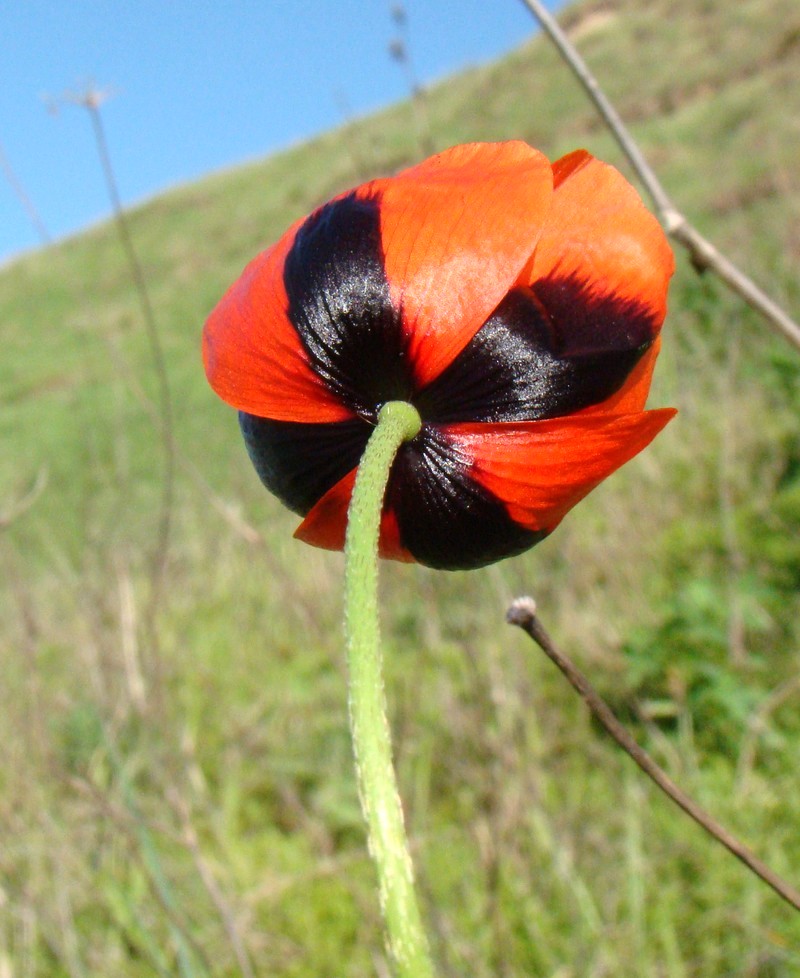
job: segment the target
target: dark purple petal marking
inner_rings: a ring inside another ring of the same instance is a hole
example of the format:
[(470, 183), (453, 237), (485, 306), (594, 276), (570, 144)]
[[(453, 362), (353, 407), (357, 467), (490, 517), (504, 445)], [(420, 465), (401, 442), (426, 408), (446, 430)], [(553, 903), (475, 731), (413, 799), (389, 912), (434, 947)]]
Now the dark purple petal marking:
[[(559, 326), (546, 313), (530, 289), (518, 288), (509, 293), (478, 333), (446, 370), (413, 399), (423, 418), (438, 423), (523, 421), (560, 417), (606, 400), (620, 388), (651, 342), (649, 335), (641, 345), (624, 346), (618, 331), (608, 342), (619, 342), (618, 347), (596, 345), (591, 352), (574, 353), (561, 348)], [(612, 311), (606, 302), (600, 309), (606, 320)], [(585, 306), (588, 296), (577, 296), (575, 300)], [(621, 308), (616, 311), (620, 318), (626, 310)]]
[(476, 568), (525, 551), (545, 537), (546, 533), (527, 530), (510, 519), (504, 505), (470, 476), (470, 459), (462, 456), (448, 440), (445, 433), (426, 425), (414, 440), (402, 446), (391, 470), (386, 500), (397, 516), (401, 542), (419, 562), (434, 568), (452, 570)]
[(554, 275), (534, 282), (533, 290), (547, 312), (553, 325), (557, 344), (562, 355), (572, 356), (640, 350), (644, 352), (658, 334), (660, 323), (654, 316), (651, 307), (633, 298), (612, 293), (598, 293), (597, 287), (576, 277), (559, 277)]
[(360, 419), (335, 423), (311, 424), (266, 420), (240, 411), (239, 420), (249, 456), (263, 484), (294, 512), (304, 516), (325, 493), (358, 464), (373, 427)]
[(248, 451), (263, 483), (295, 512), (306, 515), (325, 493), (358, 465), (380, 405), (391, 399), (411, 400), (422, 414), (423, 428), (417, 438), (401, 447), (391, 471), (385, 502), (397, 515), (401, 544), (421, 563), (440, 569), (472, 569), (525, 551), (548, 535), (523, 528), (511, 519), (504, 504), (471, 475), (471, 459), (462, 456), (439, 426), (450, 423), (534, 420), (564, 416), (609, 398), (621, 387), (657, 332), (646, 308), (634, 301), (596, 294), (579, 281), (551, 279), (511, 291), (461, 353), (436, 380), (416, 393), (399, 311), (392, 307), (380, 240), (380, 201), (350, 195), (322, 207), (303, 224), (285, 261), (284, 276), (290, 318), (319, 377), (359, 417), (334, 424), (306, 424), (273, 421), (240, 413), (240, 422)]
[(321, 207), (302, 225), (287, 256), (284, 269), (284, 280), (289, 303), (288, 314), (309, 356), (313, 368), (335, 394), (360, 416), (374, 420), (378, 408), (389, 399), (408, 399), (413, 389), (400, 313), (392, 307), (384, 265), (380, 233), (380, 200), (349, 195)]

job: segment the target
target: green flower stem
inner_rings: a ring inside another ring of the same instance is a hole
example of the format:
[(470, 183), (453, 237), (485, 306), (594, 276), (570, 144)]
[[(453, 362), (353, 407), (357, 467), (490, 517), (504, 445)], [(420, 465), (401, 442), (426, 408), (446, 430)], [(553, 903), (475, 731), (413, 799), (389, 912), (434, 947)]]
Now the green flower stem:
[(382, 504), (392, 462), (400, 445), (416, 436), (422, 424), (418, 413), (410, 404), (398, 401), (386, 403), (379, 413), (377, 425), (361, 459), (349, 508), (345, 550), (345, 629), (348, 651), (350, 691), (350, 720), (361, 805), (367, 825), (369, 848), (378, 872), (381, 906), (391, 955), (399, 978), (433, 978), (434, 973), (413, 883), (413, 870), (404, 829), (403, 815), (393, 765), (383, 681), (378, 610), (378, 544)]

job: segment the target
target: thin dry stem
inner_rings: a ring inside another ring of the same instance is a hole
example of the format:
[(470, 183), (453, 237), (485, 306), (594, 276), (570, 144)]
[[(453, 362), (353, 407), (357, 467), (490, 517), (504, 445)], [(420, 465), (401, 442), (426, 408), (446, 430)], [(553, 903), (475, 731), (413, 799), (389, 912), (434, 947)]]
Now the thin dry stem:
[(100, 111), (104, 93), (89, 91), (82, 103), (89, 114), (121, 242), (131, 271), (145, 324), (159, 391), (159, 407), (164, 458), (164, 473), (157, 545), (153, 557), (153, 589), (151, 619), (155, 617), (155, 609), (158, 604), (165, 568), (171, 528), (174, 487), (175, 457), (172, 417), (173, 413), (171, 394), (163, 349), (143, 269), (137, 254), (128, 222), (119, 193)]
[[(94, 138), (115, 220), (119, 237), (131, 274), (140, 305), (158, 388), (159, 431), (161, 436), (164, 467), (156, 543), (151, 557), (150, 578), (150, 600), (143, 622), (158, 664), (159, 655), (156, 621), (162, 594), (171, 533), (176, 463), (172, 398), (164, 353), (153, 307), (144, 272), (135, 247), (128, 220), (121, 200), (100, 110), (113, 93), (90, 84), (81, 92), (67, 92), (58, 100), (51, 101), (51, 111), (57, 111), (59, 102), (74, 104), (85, 109), (90, 117)], [(161, 688), (158, 682), (154, 689)]]
[(31, 488), (18, 499), (9, 505), (6, 510), (0, 513), (0, 530), (5, 529), (26, 512), (35, 502), (46, 486), (48, 477), (46, 468), (42, 468), (38, 473)]
[[(175, 461), (194, 481), (211, 506), (235, 532), (250, 545), (264, 547), (266, 543), (265, 536), (244, 519), (236, 505), (227, 501), (216, 492), (190, 457), (181, 451), (179, 444), (175, 441), (173, 448)], [(163, 421), (157, 406), (146, 393), (135, 374), (126, 363), (120, 352), (113, 344), (109, 343), (108, 350), (129, 390), (150, 419), (155, 429), (164, 437), (162, 429)]]
[(747, 729), (743, 737), (737, 764), (737, 781), (742, 791), (746, 790), (747, 783), (752, 771), (758, 747), (758, 741), (768, 729), (768, 721), (771, 715), (783, 705), (787, 700), (796, 695), (800, 687), (800, 675), (793, 675), (771, 691), (752, 713), (747, 722)]
[(25, 211), (40, 240), (43, 245), (48, 245), (52, 239), (37, 209), (23, 186), (11, 164), (1, 144), (0, 146), (0, 167), (12, 191)]
[(147, 701), (147, 685), (140, 664), (140, 652), (136, 626), (137, 614), (135, 592), (128, 565), (126, 560), (119, 560), (116, 570), (119, 610), (120, 642), (124, 671), (129, 701), (137, 714), (144, 715)]
[(251, 958), (239, 929), (235, 914), (228, 902), (210, 864), (203, 855), (198, 834), (194, 825), (190, 805), (174, 785), (169, 792), (170, 802), (180, 818), (182, 842), (190, 853), (198, 875), (219, 916), (235, 956), (243, 978), (255, 978), (255, 972)]
[(800, 326), (756, 284), (697, 231), (677, 207), (645, 159), (641, 151), (613, 105), (606, 96), (585, 62), (559, 25), (540, 0), (520, 0), (537, 19), (592, 101), (630, 163), (652, 200), (665, 231), (688, 250), (692, 264), (699, 271), (709, 270), (715, 273), (730, 289), (764, 317), (769, 324), (800, 351)]
[(407, 13), (402, 3), (395, 3), (392, 8), (391, 13), (397, 33), (390, 43), (388, 49), (391, 59), (399, 65), (405, 74), (410, 96), (409, 103), (413, 112), (421, 154), (428, 157), (435, 152), (435, 142), (430, 121), (425, 90), (419, 82), (411, 57), (409, 45), (407, 26), (408, 22)]
[(133, 790), (109, 732), (105, 730), (105, 743), (108, 758), (119, 784), (121, 797), (117, 801), (92, 778), (68, 776), (66, 781), (84, 797), (93, 802), (102, 814), (112, 822), (115, 828), (123, 831), (129, 842), (133, 856), (144, 873), (151, 893), (169, 924), (179, 962), (178, 973), (183, 976), (196, 974), (190, 962), (196, 960), (206, 975), (211, 974), (211, 965), (206, 953), (185, 921), (183, 909), (178, 906), (154, 842), (150, 826), (139, 809), (133, 796)]
[(694, 821), (796, 910), (800, 910), (800, 893), (768, 867), (731, 833), (723, 827), (671, 780), (668, 776), (637, 743), (585, 677), (564, 653), (557, 648), (536, 615), (536, 604), (531, 597), (521, 597), (512, 602), (506, 613), (506, 620), (524, 630), (559, 669), (582, 698), (593, 715), (616, 742), (657, 786)]

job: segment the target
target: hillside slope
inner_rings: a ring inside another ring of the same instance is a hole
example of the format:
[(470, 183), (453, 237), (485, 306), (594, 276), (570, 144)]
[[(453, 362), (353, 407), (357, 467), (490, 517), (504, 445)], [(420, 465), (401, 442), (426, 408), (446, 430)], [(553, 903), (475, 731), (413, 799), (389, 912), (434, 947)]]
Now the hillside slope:
[[(580, 145), (625, 169), (618, 152), (563, 65), (542, 39), (535, 39), (497, 63), (468, 71), (425, 92), (423, 106), (402, 104), (254, 164), (178, 189), (131, 212), (130, 227), (151, 293), (171, 391), (174, 488), (168, 499), (158, 377), (129, 269), (111, 224), (0, 269), (1, 501), (18, 499), (40, 471), (47, 483), (30, 508), (3, 530), (0, 746), (2, 967), (29, 976), (255, 975), (306, 978), (383, 973), (380, 929), (351, 768), (340, 622), (341, 556), (309, 550), (290, 538), (297, 520), (263, 491), (245, 457), (234, 415), (208, 391), (198, 357), (205, 315), (248, 260), (298, 216), (342, 188), (418, 160), (425, 149), (478, 139), (524, 138), (553, 157)], [(774, 896), (670, 808), (596, 731), (560, 680), (501, 619), (509, 597), (533, 590), (546, 622), (671, 773), (779, 871), (800, 880), (797, 677), (800, 646), (800, 359), (709, 275), (698, 276), (680, 255), (651, 403), (678, 406), (680, 414), (651, 448), (588, 498), (547, 542), (519, 559), (467, 575), (393, 565), (382, 568), (388, 680), (401, 782), (438, 958), (444, 975), (668, 978), (796, 975), (800, 925)], [(744, 0), (734, 6), (691, 0), (601, 0), (571, 6), (563, 20), (681, 208), (786, 307), (800, 307), (800, 13), (795, 0)], [(166, 498), (171, 533), (162, 547)]]

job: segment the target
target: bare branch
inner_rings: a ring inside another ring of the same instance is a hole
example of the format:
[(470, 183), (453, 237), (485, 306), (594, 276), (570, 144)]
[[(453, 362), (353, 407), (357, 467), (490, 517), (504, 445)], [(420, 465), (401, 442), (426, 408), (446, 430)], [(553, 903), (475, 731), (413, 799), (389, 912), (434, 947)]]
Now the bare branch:
[(524, 630), (537, 644), (560, 670), (585, 702), (592, 714), (616, 742), (668, 797), (718, 842), (795, 909), (800, 911), (800, 893), (770, 869), (741, 842), (717, 822), (672, 781), (669, 777), (637, 743), (585, 677), (564, 653), (557, 648), (537, 617), (535, 601), (529, 597), (519, 597), (511, 604), (506, 613), (506, 620)]
[(587, 93), (615, 138), (652, 200), (665, 231), (688, 250), (692, 264), (698, 271), (711, 270), (735, 293), (762, 315), (773, 328), (787, 339), (796, 349), (800, 350), (800, 326), (756, 284), (697, 231), (676, 206), (647, 162), (623, 121), (600, 87), (587, 65), (554, 18), (540, 0), (520, 0), (535, 16)]

